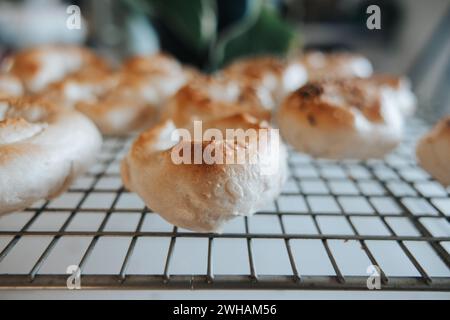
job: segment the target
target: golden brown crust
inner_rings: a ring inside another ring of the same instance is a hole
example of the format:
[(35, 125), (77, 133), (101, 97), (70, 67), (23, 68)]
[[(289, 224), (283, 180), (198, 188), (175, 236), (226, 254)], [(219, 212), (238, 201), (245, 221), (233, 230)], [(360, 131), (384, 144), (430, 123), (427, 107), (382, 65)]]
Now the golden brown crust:
[(280, 77), (284, 71), (286, 67), (286, 62), (278, 58), (270, 56), (258, 56), (256, 57), (244, 58), (233, 63), (227, 66), (223, 71), (226, 76), (233, 78), (237, 77), (241, 77), (244, 81), (261, 80), (265, 77), (268, 72), (272, 73)]
[(61, 107), (73, 108), (77, 102), (88, 102), (103, 95), (110, 90), (117, 86), (119, 79), (117, 74), (103, 68), (91, 67), (86, 67), (70, 75), (59, 81), (52, 83), (44, 90), (34, 96), (51, 101)]
[(298, 88), (306, 82), (307, 76), (305, 68), (299, 63), (295, 61), (291, 61), (273, 56), (255, 56), (257, 57), (244, 58), (236, 61), (227, 66), (221, 71), (221, 75), (238, 83), (243, 87), (251, 90), (260, 92), (264, 91), (264, 95), (270, 98), (271, 102), (266, 103), (266, 108), (275, 109), (280, 102), (291, 92)]
[[(57, 102), (60, 106), (73, 107), (87, 115), (94, 121), (104, 134), (122, 135), (150, 126), (158, 117), (157, 105), (149, 100), (146, 96), (152, 83), (149, 75), (141, 73), (121, 72), (113, 73), (105, 70), (93, 68), (85, 68), (57, 83), (53, 84), (46, 90), (38, 96), (42, 98)], [(158, 100), (153, 93), (152, 100)]]
[(25, 208), (38, 200), (51, 198), (65, 190), (74, 178), (85, 171), (93, 162), (101, 147), (101, 136), (97, 129), (91, 121), (76, 111), (59, 108), (48, 102), (37, 98), (26, 97), (17, 99), (0, 100), (0, 213), (11, 212)]
[(270, 128), (269, 124), (265, 121), (257, 118), (247, 113), (237, 113), (232, 115), (204, 122), (203, 129), (212, 128), (216, 128), (224, 132), (229, 128), (240, 128), (245, 130), (250, 129), (254, 129), (256, 130)]
[(157, 53), (157, 54), (145, 56), (135, 56), (131, 57), (124, 61), (122, 69), (126, 72), (136, 73), (155, 74), (164, 74), (182, 71), (182, 67), (180, 63), (167, 53)]
[(19, 78), (11, 74), (7, 73), (0, 73), (0, 98), (17, 97), (23, 95), (24, 91), (22, 82)]
[(363, 84), (369, 85), (386, 86), (391, 87), (394, 89), (400, 89), (402, 82), (406, 80), (404, 79), (406, 78), (398, 76), (389, 74), (376, 74), (372, 76), (367, 78), (360, 78), (359, 82)]
[(338, 159), (348, 158), (363, 159), (382, 156), (391, 150), (399, 143), (402, 134), (403, 120), (400, 108), (395, 105), (395, 99), (390, 95), (386, 95), (386, 80), (380, 78), (374, 79), (366, 79), (353, 78), (341, 80), (326, 80), (311, 82), (294, 92), (284, 101), (279, 110), (277, 117), (279, 127), (284, 138), (297, 149), (302, 152), (307, 152), (314, 156)]
[(381, 122), (382, 118), (380, 112), (380, 96), (367, 91), (360, 83), (352, 81), (325, 81), (309, 83), (299, 89), (289, 96), (283, 104), (281, 108), (284, 112), (288, 112), (293, 116), (298, 117), (300, 121), (314, 127), (353, 127), (354, 117), (353, 109), (357, 110), (364, 114), (370, 121), (377, 122)]
[(439, 139), (450, 139), (450, 115), (446, 115), (448, 116), (445, 116), (436, 123), (433, 127), (423, 138), (426, 142), (433, 142)]
[[(171, 134), (176, 129), (171, 120), (167, 120), (139, 135), (121, 165), (121, 173), (125, 186), (140, 195), (149, 207), (168, 221), (180, 227), (202, 232), (216, 232), (221, 230), (225, 222), (239, 215), (250, 215), (261, 208), (267, 200), (271, 200), (280, 192), (282, 184), (286, 178), (286, 150), (282, 144), (274, 160), (266, 159), (271, 155), (264, 149), (256, 150), (259, 141), (245, 143), (238, 139), (184, 140), (171, 140)], [(223, 131), (229, 129), (268, 128), (268, 124), (262, 123), (257, 119), (245, 114), (236, 114), (229, 117), (205, 122), (203, 129), (214, 128)], [(258, 156), (270, 161), (280, 161), (279, 166), (274, 173), (266, 175), (262, 173), (261, 162), (251, 163), (206, 162), (204, 155), (214, 149), (214, 156), (222, 155), (222, 159), (229, 159), (228, 155), (240, 152), (245, 153), (247, 159), (258, 151)], [(173, 160), (174, 154), (191, 161), (179, 163)], [(195, 149), (204, 158), (196, 164)], [(188, 155), (183, 153), (190, 151)]]
[[(58, 81), (68, 75), (85, 68), (95, 67), (93, 68), (108, 70), (109, 66), (106, 61), (88, 49), (81, 47), (48, 45), (50, 46), (43, 46), (27, 49), (17, 53), (9, 59), (10, 63), (9, 72), (18, 77), (24, 82), (26, 89), (34, 93), (46, 88), (50, 84)], [(53, 78), (46, 78), (49, 73), (46, 68), (57, 68), (56, 72), (51, 72)], [(55, 55), (58, 57), (56, 61), (53, 61)], [(40, 79), (43, 73), (45, 80)], [(50, 65), (54, 62), (55, 66)]]
[(148, 127), (154, 123), (158, 117), (158, 113), (154, 106), (145, 101), (137, 90), (139, 89), (126, 86), (119, 86), (110, 91), (105, 94), (94, 101), (83, 101), (79, 102), (75, 105), (76, 109), (82, 112), (92, 119), (104, 134), (119, 135), (130, 133), (136, 130)]
[(450, 115), (448, 115), (439, 120), (438, 122), (433, 128), (420, 139), (417, 145), (416, 152), (417, 158), (420, 164), (428, 173), (445, 186), (450, 185)]
[(10, 72), (24, 79), (34, 76), (39, 70), (41, 66), (39, 59), (40, 55), (42, 55), (52, 51), (61, 51), (62, 54), (69, 53), (79, 55), (82, 61), (84, 66), (94, 66), (98, 68), (103, 68), (108, 69), (109, 67), (105, 60), (102, 59), (87, 48), (67, 46), (43, 46), (32, 48), (19, 52), (12, 57), (12, 60)]
[(262, 107), (261, 103), (255, 92), (249, 87), (241, 87), (236, 83), (223, 79), (204, 76), (188, 83), (179, 90), (169, 101), (163, 110), (162, 115), (162, 119), (172, 119), (177, 126), (184, 127), (188, 126), (195, 120), (210, 120), (245, 112), (262, 120), (270, 120), (270, 112)]
[(311, 51), (303, 54), (298, 60), (306, 69), (308, 73), (308, 81), (315, 81), (335, 79), (343, 79), (357, 77), (366, 77), (371, 75), (372, 69), (370, 62), (363, 55), (346, 52), (339, 52), (327, 53), (316, 51)]
[[(40, 97), (24, 96), (25, 97), (12, 98), (0, 99), (0, 104), (4, 104), (7, 106), (7, 110), (3, 118), (25, 118), (29, 122), (36, 122), (45, 121), (52, 118), (55, 115), (61, 112), (59, 108), (48, 100), (42, 99)], [(0, 114), (0, 121), (2, 118)]]
[[(205, 130), (212, 128), (220, 130), (225, 138), (226, 135), (226, 129), (240, 128), (245, 130), (250, 129), (266, 129), (270, 128), (269, 124), (256, 118), (249, 114), (243, 113), (237, 113), (232, 115), (220, 118), (213, 119), (202, 122), (202, 129)], [(155, 144), (160, 137), (167, 128), (169, 124), (174, 120), (171, 119), (167, 119), (161, 121), (147, 130), (140, 134), (133, 144), (134, 156), (138, 158), (145, 153), (146, 146)], [(203, 147), (205, 147), (212, 141), (207, 141)]]
[(348, 126), (352, 124), (354, 119), (352, 110), (356, 110), (362, 113), (370, 122), (380, 123), (384, 121), (381, 112), (381, 88), (380, 84), (386, 84), (390, 85), (394, 77), (388, 78), (360, 79), (359, 78), (340, 80), (326, 80), (318, 82), (311, 82), (302, 87), (289, 96), (283, 104), (282, 108), (300, 116), (313, 126), (320, 125), (321, 120), (325, 121), (324, 125), (327, 126), (334, 124)]
[(163, 54), (148, 56), (136, 56), (127, 60), (119, 71), (115, 72), (90, 65), (70, 74), (60, 81), (49, 86), (47, 90), (39, 94), (40, 97), (54, 101), (60, 105), (70, 108), (75, 108), (89, 116), (105, 134), (123, 135), (150, 126), (156, 121), (159, 115), (159, 107), (187, 80), (182, 66), (175, 59)]

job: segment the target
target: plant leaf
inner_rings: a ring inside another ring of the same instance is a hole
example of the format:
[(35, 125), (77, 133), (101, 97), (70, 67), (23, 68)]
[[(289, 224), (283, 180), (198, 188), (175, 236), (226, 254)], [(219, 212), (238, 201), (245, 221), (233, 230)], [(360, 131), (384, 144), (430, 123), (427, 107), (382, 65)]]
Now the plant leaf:
[(168, 28), (187, 46), (191, 47), (196, 51), (202, 51), (208, 49), (211, 43), (216, 38), (217, 18), (215, 10), (215, 0), (139, 0), (143, 2), (147, 2), (154, 12), (154, 14), (158, 15)]
[(268, 6), (260, 6), (256, 11), (254, 17), (236, 26), (221, 37), (211, 53), (212, 68), (214, 69), (225, 65), (238, 57), (251, 55), (268, 54), (285, 55), (292, 49), (299, 46), (299, 39), (297, 34), (291, 26), (281, 19), (276, 10)]

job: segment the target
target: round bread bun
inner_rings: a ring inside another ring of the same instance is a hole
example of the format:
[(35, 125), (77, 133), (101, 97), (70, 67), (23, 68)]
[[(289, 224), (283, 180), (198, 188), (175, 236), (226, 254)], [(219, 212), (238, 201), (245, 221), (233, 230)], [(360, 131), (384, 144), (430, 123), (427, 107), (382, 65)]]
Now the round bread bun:
[(367, 78), (363, 78), (358, 81), (362, 84), (360, 85), (369, 86), (373, 85), (382, 88), (382, 92), (386, 99), (392, 101), (392, 105), (395, 105), (405, 117), (411, 116), (415, 113), (417, 102), (417, 98), (412, 90), (410, 80), (403, 76), (398, 76), (383, 74), (378, 74)]
[(191, 77), (192, 71), (187, 71), (173, 58), (164, 54), (157, 54), (148, 56), (135, 56), (125, 61), (120, 71), (114, 74), (106, 75), (100, 71), (97, 78), (87, 77), (84, 82), (85, 86), (72, 91), (79, 98), (74, 105), (77, 109), (91, 118), (104, 134), (115, 135), (123, 135), (152, 126), (159, 118), (160, 109), (173, 94)]
[(360, 77), (362, 78), (371, 76), (373, 71), (372, 65), (370, 61), (362, 55), (345, 52), (324, 53), (319, 51), (311, 51), (304, 54), (297, 60), (303, 65), (307, 72), (307, 77), (309, 82), (331, 79), (342, 79), (356, 77)]
[(38, 92), (46, 88), (49, 84), (61, 80), (68, 75), (88, 66), (94, 66), (97, 68), (108, 68), (107, 63), (101, 58), (88, 49), (79, 47), (69, 46), (48, 45), (27, 49), (18, 53), (7, 59), (6, 67), (7, 71), (18, 77), (22, 80), (26, 90), (32, 93)]
[(197, 73), (194, 69), (183, 67), (176, 59), (169, 55), (164, 53), (156, 53), (158, 54), (143, 56), (135, 56), (130, 58), (123, 63), (122, 71), (126, 73), (135, 74), (145, 77), (147, 84), (147, 96), (151, 99), (150, 103), (159, 107), (165, 104), (169, 98), (189, 80), (193, 77), (197, 75)]
[(295, 90), (307, 82), (307, 74), (305, 69), (299, 62), (289, 62), (275, 57), (267, 56), (260, 56), (258, 57), (251, 57), (238, 60), (225, 67), (221, 72), (224, 76), (246, 85), (250, 85), (254, 87), (264, 87), (272, 96), (272, 98), (275, 102), (274, 106), (278, 105), (286, 95)]
[[(138, 194), (152, 210), (176, 226), (200, 232), (220, 232), (227, 221), (238, 216), (248, 216), (263, 208), (266, 203), (274, 199), (280, 193), (281, 188), (287, 177), (287, 151), (278, 136), (271, 136), (268, 141), (279, 142), (279, 151), (273, 152), (264, 147), (257, 148), (259, 137), (246, 143), (236, 139), (181, 139), (174, 132), (176, 128), (172, 120), (166, 120), (155, 127), (141, 134), (134, 143), (122, 163), (121, 173), (124, 184), (128, 189)], [(203, 129), (214, 128), (223, 133), (225, 129), (239, 129), (269, 130), (268, 124), (247, 115), (237, 114), (226, 118), (203, 122)], [(220, 154), (224, 159), (235, 152), (243, 152), (246, 156), (243, 162), (236, 163), (224, 162), (220, 163), (208, 161), (208, 157), (195, 164), (195, 157), (191, 154), (184, 153), (185, 148), (200, 151), (200, 156), (209, 150), (216, 150), (214, 156)], [(178, 163), (173, 160), (173, 153), (193, 161), (189, 163)], [(271, 169), (268, 173), (263, 170), (268, 163)], [(248, 159), (257, 159), (253, 163)]]
[(178, 75), (183, 72), (183, 66), (173, 57), (166, 53), (161, 52), (150, 55), (139, 55), (133, 56), (129, 58), (124, 61), (122, 67), (125, 71), (134, 73), (155, 74), (169, 75), (170, 74), (174, 75)]
[(37, 97), (51, 101), (58, 106), (68, 108), (70, 109), (75, 107), (78, 102), (96, 102), (99, 97), (104, 95), (108, 92), (116, 87), (120, 81), (120, 77), (116, 74), (102, 68), (90, 67), (86, 67), (66, 77), (62, 80), (51, 84), (43, 91), (36, 95)]
[(181, 88), (168, 102), (161, 111), (161, 120), (171, 119), (177, 127), (189, 128), (195, 120), (207, 121), (245, 112), (261, 120), (269, 120), (272, 113), (268, 110), (273, 102), (268, 92), (260, 88), (260, 90), (250, 86), (244, 86), (234, 81), (218, 76), (213, 77), (203, 76), (193, 80)]
[(277, 115), (278, 124), (283, 138), (298, 151), (308, 153), (316, 157), (336, 159), (360, 159), (379, 158), (396, 147), (401, 140), (404, 120), (400, 109), (390, 94), (385, 94), (384, 86), (379, 86), (376, 81), (361, 81), (357, 78), (345, 80), (333, 80), (309, 83), (290, 95), (283, 103)]
[(17, 97), (18, 97), (24, 94), (23, 86), (20, 80), (16, 77), (10, 74), (2, 73), (0, 73), (0, 98)]
[(112, 135), (123, 135), (147, 128), (155, 124), (159, 117), (160, 108), (159, 103), (160, 103), (158, 90), (149, 79), (147, 75), (127, 73), (120, 73), (117, 77), (119, 83), (104, 93), (89, 100), (84, 100), (80, 101), (75, 104), (76, 109), (88, 116), (99, 128), (103, 134)]
[(90, 120), (78, 112), (61, 109), (53, 105), (34, 98), (21, 98), (17, 99), (0, 99), (0, 214), (24, 209), (38, 200), (45, 199), (51, 199), (67, 189), (73, 179), (86, 170), (95, 159), (96, 154), (100, 151), (102, 141), (100, 133)]
[(419, 164), (434, 178), (440, 182), (443, 186), (450, 186), (450, 114), (440, 120), (432, 129), (419, 140), (416, 150), (416, 154)]

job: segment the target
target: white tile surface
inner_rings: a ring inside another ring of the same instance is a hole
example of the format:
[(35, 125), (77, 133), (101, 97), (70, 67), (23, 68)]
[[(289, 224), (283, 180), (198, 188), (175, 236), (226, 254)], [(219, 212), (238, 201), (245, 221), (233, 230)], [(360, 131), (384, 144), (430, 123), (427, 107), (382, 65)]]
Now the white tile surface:
[(119, 274), (121, 267), (130, 243), (131, 238), (127, 237), (110, 237), (106, 236), (99, 239), (89, 257), (82, 271), (83, 274)]
[(20, 231), (27, 222), (34, 216), (34, 212), (14, 212), (16, 213), (5, 214), (0, 216), (0, 231)]
[(274, 239), (255, 239), (252, 241), (253, 257), (257, 274), (262, 275), (292, 275), (292, 270), (284, 240)]
[(290, 243), (293, 255), (296, 263), (297, 269), (300, 275), (336, 275), (321, 240), (300, 239), (302, 240), (291, 240)]
[(208, 239), (204, 238), (189, 238), (177, 237), (173, 254), (170, 262), (169, 271), (170, 274), (192, 275), (197, 274), (206, 274), (207, 272)]
[(25, 274), (29, 273), (52, 239), (52, 237), (42, 236), (26, 236), (21, 238), (4, 259), (0, 263), (0, 274)]
[(170, 242), (170, 238), (160, 237), (140, 237), (137, 241), (127, 269), (127, 274), (139, 274), (160, 275), (163, 273), (167, 256), (169, 246)]
[(65, 236), (60, 238), (39, 270), (39, 274), (66, 274), (67, 268), (72, 265), (78, 266), (82, 258), (92, 239), (92, 237)]
[(213, 259), (214, 264), (213, 265), (214, 274), (246, 275), (250, 274), (249, 259), (248, 254), (247, 241), (244, 239), (232, 239), (220, 238), (214, 240)]

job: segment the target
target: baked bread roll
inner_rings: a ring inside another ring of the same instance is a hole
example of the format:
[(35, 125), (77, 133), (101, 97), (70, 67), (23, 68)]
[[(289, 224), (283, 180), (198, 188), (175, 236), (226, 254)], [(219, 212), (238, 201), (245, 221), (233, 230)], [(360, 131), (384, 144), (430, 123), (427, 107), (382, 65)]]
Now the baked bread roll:
[(157, 54), (145, 56), (134, 56), (125, 61), (122, 68), (123, 72), (140, 76), (147, 81), (147, 95), (149, 102), (158, 107), (164, 105), (170, 97), (178, 91), (188, 80), (197, 75), (197, 72), (193, 69), (184, 67), (175, 59), (169, 55), (164, 53), (157, 53)]
[(443, 186), (450, 186), (450, 114), (440, 120), (432, 129), (419, 140), (416, 150), (416, 154), (419, 164), (434, 178), (439, 181)]
[(245, 85), (250, 85), (257, 88), (261, 87), (268, 91), (271, 95), (275, 106), (288, 94), (307, 82), (307, 74), (305, 69), (299, 62), (289, 62), (275, 57), (263, 56), (258, 57), (245, 58), (235, 61), (220, 72), (226, 77), (234, 80)]
[(363, 78), (371, 76), (373, 71), (372, 65), (370, 61), (362, 55), (345, 52), (326, 53), (318, 51), (311, 51), (303, 54), (298, 60), (304, 67), (306, 69), (308, 81), (313, 82), (313, 81), (345, 79), (355, 77), (359, 77)]
[(7, 71), (18, 77), (22, 80), (26, 90), (32, 93), (38, 92), (44, 89), (51, 83), (56, 82), (73, 73), (85, 67), (95, 66), (97, 68), (108, 68), (107, 63), (87, 48), (68, 46), (50, 46), (42, 46), (24, 50), (7, 59), (6, 66)]
[(151, 93), (153, 89), (149, 88), (146, 76), (127, 74), (121, 74), (117, 85), (102, 95), (92, 98), (94, 99), (80, 101), (75, 104), (76, 109), (83, 113), (93, 120), (103, 134), (112, 135), (125, 135), (151, 126), (156, 123), (159, 116), (159, 107), (153, 104), (155, 96)]
[(133, 56), (129, 58), (123, 62), (123, 69), (129, 72), (135, 73), (156, 74), (177, 74), (183, 72), (183, 68), (181, 64), (174, 58), (168, 54), (160, 52), (161, 53), (157, 53), (149, 55), (139, 55)]
[(360, 83), (365, 86), (369, 86), (373, 85), (381, 88), (383, 94), (387, 100), (392, 101), (392, 105), (395, 105), (405, 117), (413, 115), (416, 109), (417, 101), (416, 97), (412, 90), (410, 81), (408, 78), (401, 76), (397, 76), (382, 74), (378, 74), (367, 78), (360, 79)]
[(203, 76), (197, 78), (184, 86), (170, 99), (163, 109), (161, 115), (162, 120), (171, 119), (177, 127), (190, 128), (194, 120), (206, 121), (225, 117), (245, 112), (261, 120), (269, 120), (272, 113), (268, 110), (273, 102), (268, 92), (262, 89), (259, 92), (257, 88), (249, 86), (244, 86), (237, 82), (219, 76), (211, 77)]
[[(102, 70), (90, 69), (85, 69), (81, 73), (62, 81), (65, 88), (64, 99), (92, 119), (104, 134), (119, 135), (126, 134), (149, 127), (158, 120), (161, 106), (191, 77), (176, 60), (166, 55), (159, 54), (151, 56), (138, 56), (128, 59), (117, 73), (109, 73)], [(58, 88), (61, 90), (61, 83)]]
[(22, 84), (20, 80), (16, 77), (10, 74), (4, 74), (0, 73), (0, 98), (14, 97), (18, 97), (21, 96), (24, 92)]
[(59, 105), (71, 108), (75, 108), (85, 114), (94, 121), (103, 134), (116, 135), (122, 135), (151, 126), (157, 121), (161, 106), (178, 87), (178, 85), (186, 80), (182, 70), (177, 74), (163, 73), (163, 69), (150, 74), (150, 70), (145, 71), (131, 71), (131, 68), (124, 68), (120, 71), (112, 73), (103, 69), (93, 68), (85, 68), (80, 71), (67, 77), (61, 81), (51, 85), (40, 97), (54, 101)]
[(392, 98), (391, 91), (387, 94), (384, 86), (378, 85), (378, 80), (364, 81), (355, 78), (346, 80), (334, 80), (309, 83), (290, 95), (283, 103), (278, 113), (277, 118), (281, 133), (284, 139), (300, 152), (305, 152), (317, 157), (336, 159), (360, 159), (379, 158), (396, 147), (401, 140), (404, 119), (396, 100)]
[(58, 106), (72, 109), (80, 102), (95, 102), (99, 97), (104, 95), (118, 85), (121, 77), (118, 74), (102, 68), (90, 67), (86, 67), (72, 74), (57, 82), (50, 84), (47, 88), (36, 95), (37, 97), (51, 101)]
[[(137, 193), (151, 209), (159, 214), (169, 222), (177, 226), (200, 232), (220, 232), (225, 222), (237, 216), (248, 216), (261, 209), (267, 201), (271, 201), (278, 195), (287, 176), (287, 152), (277, 135), (269, 135), (268, 143), (278, 143), (279, 150), (270, 149), (263, 142), (259, 148), (260, 136), (245, 143), (239, 138), (221, 139), (215, 136), (216, 139), (182, 139), (174, 132), (176, 128), (171, 120), (166, 120), (155, 127), (141, 134), (134, 143), (122, 163), (121, 172), (124, 185), (130, 190)], [(271, 132), (267, 124), (247, 115), (238, 114), (226, 118), (203, 122), (203, 129), (215, 128), (224, 135), (225, 129), (253, 129), (258, 132)], [(236, 154), (242, 153), (246, 156), (239, 161)], [(223, 162), (211, 160), (213, 158), (222, 157)], [(189, 161), (180, 163), (178, 156)], [(200, 161), (196, 160), (196, 155), (200, 155)], [(235, 161), (227, 161), (228, 157)]]
[(96, 154), (100, 151), (102, 139), (100, 133), (90, 120), (78, 112), (66, 110), (34, 98), (21, 98), (17, 99), (0, 99), (0, 214), (23, 209), (40, 199), (51, 199), (67, 189), (73, 179), (86, 170), (95, 159)]

